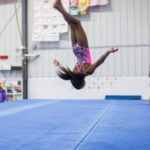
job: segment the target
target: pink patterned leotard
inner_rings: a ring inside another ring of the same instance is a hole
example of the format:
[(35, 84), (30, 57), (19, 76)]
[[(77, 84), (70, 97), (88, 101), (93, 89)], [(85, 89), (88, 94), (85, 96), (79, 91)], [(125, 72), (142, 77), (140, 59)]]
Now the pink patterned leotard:
[(73, 51), (75, 55), (77, 58), (77, 62), (76, 67), (78, 72), (80, 72), (81, 68), (83, 64), (92, 64), (91, 59), (89, 48), (82, 47), (78, 44), (77, 43), (73, 45)]

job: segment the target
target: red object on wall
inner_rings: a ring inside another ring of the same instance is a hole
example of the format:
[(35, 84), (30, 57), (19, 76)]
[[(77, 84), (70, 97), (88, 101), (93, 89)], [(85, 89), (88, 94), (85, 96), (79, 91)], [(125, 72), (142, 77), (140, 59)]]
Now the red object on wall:
[(8, 56), (6, 55), (2, 55), (4, 56), (0, 56), (0, 59), (8, 59)]

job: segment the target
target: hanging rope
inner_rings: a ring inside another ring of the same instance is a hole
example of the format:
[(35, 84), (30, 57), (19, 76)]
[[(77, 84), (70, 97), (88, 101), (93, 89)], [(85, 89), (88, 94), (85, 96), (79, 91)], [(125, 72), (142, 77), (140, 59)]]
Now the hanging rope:
[(17, 23), (18, 29), (19, 34), (22, 45), (24, 48), (24, 44), (21, 32), (21, 30), (18, 17), (18, 11), (16, 5), (16, 0), (13, 0), (15, 10), (15, 14)]
[[(9, 24), (12, 20), (15, 15), (15, 12), (13, 12), (13, 13), (8, 20), (4, 26), (0, 31), (0, 36), (1, 36), (8, 26)], [(20, 7), (20, 4), (17, 8), (17, 11)]]

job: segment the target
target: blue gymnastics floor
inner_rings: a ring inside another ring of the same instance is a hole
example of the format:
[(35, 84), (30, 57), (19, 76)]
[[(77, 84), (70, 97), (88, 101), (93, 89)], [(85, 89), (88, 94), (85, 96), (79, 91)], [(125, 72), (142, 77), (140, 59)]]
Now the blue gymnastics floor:
[(114, 101), (86, 100), (82, 101), (78, 100), (55, 101), (37, 100), (27, 100), (23, 101), (10, 103), (4, 103), (0, 104), (0, 150), (150, 150), (150, 106), (146, 104), (146, 101)]

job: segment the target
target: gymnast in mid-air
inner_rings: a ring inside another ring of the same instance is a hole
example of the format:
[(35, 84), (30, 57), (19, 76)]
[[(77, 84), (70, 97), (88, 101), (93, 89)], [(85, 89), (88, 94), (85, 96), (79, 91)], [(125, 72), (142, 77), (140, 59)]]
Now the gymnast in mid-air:
[(78, 89), (82, 89), (85, 85), (85, 77), (89, 75), (92, 75), (96, 69), (98, 67), (103, 63), (109, 54), (118, 51), (118, 49), (112, 48), (111, 48), (107, 51), (94, 63), (92, 63), (89, 49), (88, 42), (85, 32), (81, 24), (80, 20), (77, 19), (68, 13), (64, 8), (61, 2), (61, 0), (55, 0), (53, 4), (53, 7), (59, 11), (63, 16), (66, 21), (69, 25), (70, 26), (71, 34), (72, 48), (74, 53), (77, 58), (77, 63), (72, 71), (68, 68), (63, 67), (59, 62), (59, 61), (55, 59), (53, 63), (62, 71), (58, 71), (57, 73), (60, 78), (64, 80), (70, 80), (74, 88)]

